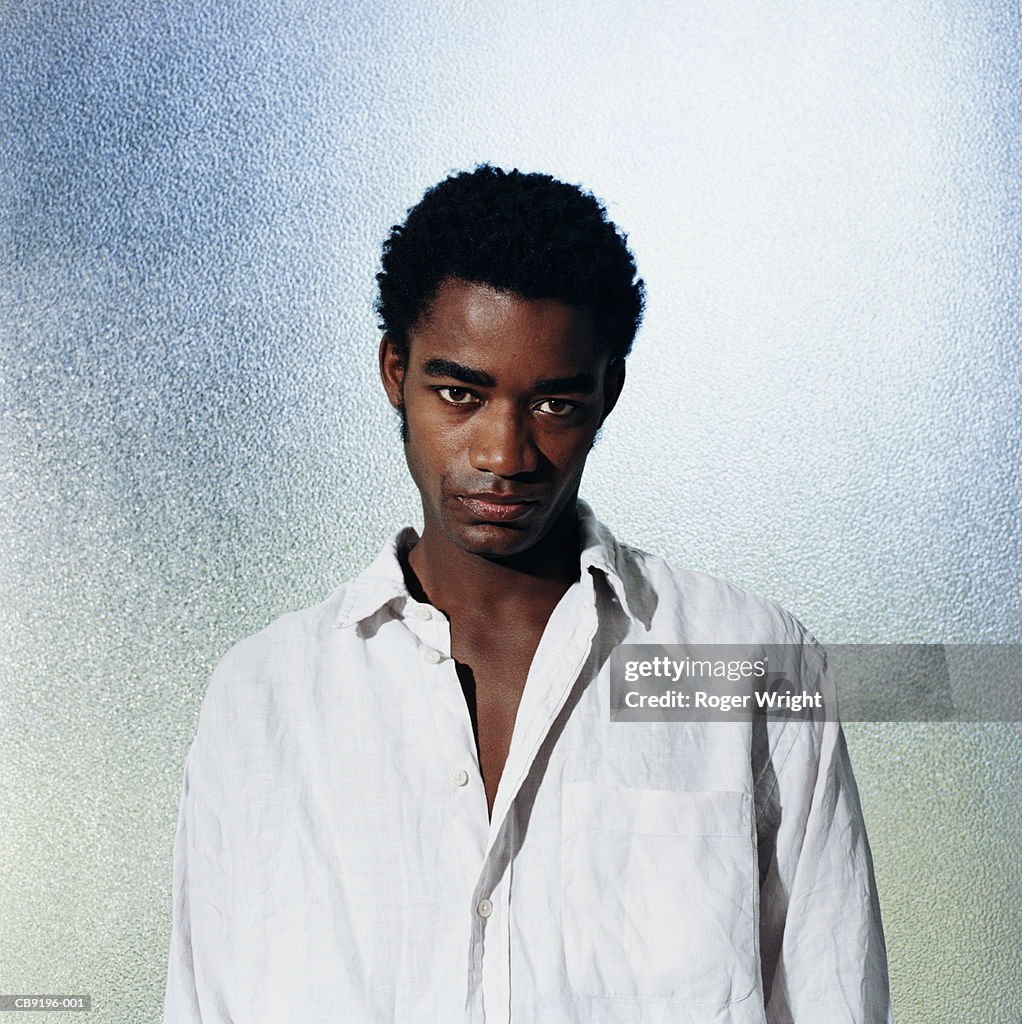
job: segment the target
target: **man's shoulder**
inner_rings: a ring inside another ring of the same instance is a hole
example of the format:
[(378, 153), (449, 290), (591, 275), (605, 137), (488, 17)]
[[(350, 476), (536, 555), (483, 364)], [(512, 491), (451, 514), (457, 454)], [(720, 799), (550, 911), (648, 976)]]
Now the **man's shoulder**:
[(724, 578), (707, 572), (677, 565), (663, 557), (618, 541), (618, 564), (629, 589), (647, 592), (646, 600), (653, 605), (651, 617), (654, 621), (667, 621), (684, 633), (705, 642), (727, 642), (754, 639), (758, 642), (816, 644), (815, 638), (796, 616), (776, 601)]
[(333, 591), (324, 601), (282, 614), (260, 629), (233, 643), (216, 664), (207, 693), (207, 699), (218, 697), (230, 700), (240, 690), (254, 691), (299, 673), (314, 661), (319, 644), (336, 633), (338, 617), (351, 580)]

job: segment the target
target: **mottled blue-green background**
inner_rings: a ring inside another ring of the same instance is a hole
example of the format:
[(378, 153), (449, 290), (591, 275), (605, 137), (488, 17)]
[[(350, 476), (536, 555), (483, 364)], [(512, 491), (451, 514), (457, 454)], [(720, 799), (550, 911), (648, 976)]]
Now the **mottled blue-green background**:
[[(583, 493), (624, 539), (770, 595), (790, 608), (824, 641), (1022, 642), (1020, 323), (1020, 15), (1014, 2), (667, 2), (414, 0), (22, 3), (0, 3), (0, 320), (2, 331), (0, 817), (0, 993), (91, 993), (94, 1024), (153, 1021), (160, 1016), (169, 925), (171, 848), (183, 759), (211, 666), (231, 642), (283, 611), (316, 601), (360, 568), (393, 530), (417, 513), (391, 413), (374, 378), (373, 281), (381, 238), (429, 182), (480, 160), (549, 171), (595, 190), (630, 237), (649, 288), (648, 322), (637, 343), (624, 397), (593, 457)], [(852, 724), (848, 730), (875, 854), (900, 1024), (1022, 1020), (1022, 726)]]

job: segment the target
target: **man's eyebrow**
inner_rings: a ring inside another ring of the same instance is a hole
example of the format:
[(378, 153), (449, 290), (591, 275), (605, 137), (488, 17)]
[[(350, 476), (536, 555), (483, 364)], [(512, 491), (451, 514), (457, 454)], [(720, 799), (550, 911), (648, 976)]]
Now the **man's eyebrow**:
[(468, 367), (450, 360), (436, 358), (428, 360), (423, 367), (423, 372), (428, 376), (442, 378), (452, 378), (466, 383), (484, 387), (493, 387), (495, 383), (492, 377), (482, 371)]
[[(457, 379), (462, 382), (482, 387), (494, 387), (496, 383), (492, 377), (483, 371), (447, 359), (435, 358), (427, 361), (423, 367), (424, 374), (432, 377)], [(592, 394), (596, 389), (596, 378), (592, 373), (582, 372), (571, 376), (560, 378), (540, 379), (533, 384), (533, 391), (540, 394), (554, 394), (565, 393)]]
[(569, 377), (539, 380), (534, 383), (533, 390), (538, 393), (547, 394), (567, 393), (590, 394), (596, 390), (596, 377), (586, 371)]

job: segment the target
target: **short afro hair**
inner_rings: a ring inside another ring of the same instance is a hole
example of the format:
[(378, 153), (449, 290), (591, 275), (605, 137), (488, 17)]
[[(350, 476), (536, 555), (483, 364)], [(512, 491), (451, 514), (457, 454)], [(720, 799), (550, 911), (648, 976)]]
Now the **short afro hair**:
[(624, 235), (610, 222), (601, 203), (589, 192), (544, 174), (507, 171), (486, 164), (451, 176), (427, 190), (421, 200), (409, 210), (405, 222), (394, 227), (384, 244), (376, 305), (381, 330), (386, 331), (403, 362), (408, 358), (408, 333), (427, 312), (442, 282), (452, 278), (483, 284), (525, 299), (552, 299), (589, 310), (594, 316), (602, 343), (612, 359), (623, 359), (629, 352), (642, 319), (645, 289)]

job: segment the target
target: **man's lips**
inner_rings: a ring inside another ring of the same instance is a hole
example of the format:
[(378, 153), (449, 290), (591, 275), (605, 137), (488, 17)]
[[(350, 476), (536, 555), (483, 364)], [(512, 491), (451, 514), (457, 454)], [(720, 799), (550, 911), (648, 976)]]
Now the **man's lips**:
[(457, 495), (458, 499), (478, 518), (494, 522), (507, 522), (520, 519), (529, 514), (539, 504), (534, 500), (511, 495), (483, 494)]

